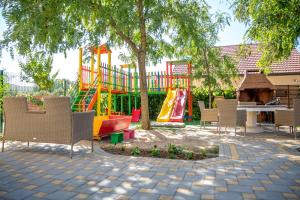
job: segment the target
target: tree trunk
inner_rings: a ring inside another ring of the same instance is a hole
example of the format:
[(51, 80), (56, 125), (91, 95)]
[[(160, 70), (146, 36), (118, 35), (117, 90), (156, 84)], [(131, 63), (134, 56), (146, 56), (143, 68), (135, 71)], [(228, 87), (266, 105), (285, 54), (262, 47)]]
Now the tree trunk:
[(142, 128), (146, 130), (149, 130), (150, 128), (149, 111), (148, 96), (147, 83), (146, 76), (145, 57), (146, 57), (145, 52), (141, 51), (138, 54), (138, 62), (140, 81), (140, 93), (141, 97), (142, 121)]
[(205, 47), (203, 53), (203, 54), (205, 62), (205, 66), (204, 67), (206, 68), (207, 78), (208, 89), (209, 101), (209, 108), (213, 107), (211, 106), (212, 102), (211, 103), (212, 99), (211, 83), (210, 78), (211, 78), (210, 75), (210, 67), (207, 56), (207, 51)]
[(148, 97), (148, 93), (146, 77), (146, 65), (145, 67), (146, 55), (147, 43), (146, 28), (144, 12), (144, 0), (138, 0), (137, 3), (139, 20), (141, 39), (140, 47), (138, 51), (138, 62), (139, 68), (140, 82), (140, 86), (142, 114), (142, 128), (146, 130), (150, 130), (149, 110)]
[(209, 108), (213, 107), (212, 106), (212, 93), (210, 84), (209, 82), (208, 88), (209, 102)]

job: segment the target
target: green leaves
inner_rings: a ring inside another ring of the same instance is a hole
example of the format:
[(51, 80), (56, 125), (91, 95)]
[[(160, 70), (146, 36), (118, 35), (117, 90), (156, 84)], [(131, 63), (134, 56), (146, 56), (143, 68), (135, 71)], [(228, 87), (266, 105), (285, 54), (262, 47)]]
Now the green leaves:
[[(155, 63), (165, 56), (173, 57), (175, 53), (177, 57), (192, 56), (195, 66), (201, 68), (204, 61), (203, 55), (214, 54), (206, 50), (214, 46), (217, 40), (217, 33), (228, 21), (228, 17), (223, 14), (210, 15), (208, 6), (204, 0), (101, 0), (85, 1), (63, 0), (50, 0), (46, 1), (38, 0), (34, 1), (24, 0), (1, 0), (0, 6), (8, 27), (0, 44), (1, 49), (5, 48), (13, 52), (27, 56), (34, 52), (45, 52), (49, 55), (59, 52), (66, 52), (67, 50), (87, 45), (91, 46), (99, 44), (101, 40), (107, 40), (111, 46), (124, 46), (129, 48), (131, 53), (137, 58), (139, 65), (139, 71), (141, 78), (141, 90), (146, 91), (145, 60)], [(149, 109), (147, 103), (142, 103), (143, 114), (143, 128), (149, 128), (150, 124), (147, 115)], [(23, 65), (23, 69), (28, 69), (28, 72), (32, 71), (32, 66), (41, 66), (39, 62), (34, 65), (29, 63), (28, 65)], [(147, 102), (147, 92), (142, 93), (143, 102)], [(210, 61), (205, 69), (211, 66), (214, 62)], [(34, 74), (29, 73), (29, 77), (33, 77)]]
[(28, 56), (26, 62), (20, 62), (19, 65), (22, 71), (21, 74), (21, 78), (24, 80), (29, 81), (33, 80), (35, 84), (39, 87), (39, 90), (51, 91), (53, 88), (55, 79), (58, 74), (58, 72), (57, 72), (52, 75), (51, 76), (52, 67), (52, 63), (53, 61), (51, 57), (46, 55), (43, 53), (33, 53)]
[[(191, 56), (191, 61), (193, 65), (193, 78), (200, 79), (202, 80), (203, 87), (208, 88), (209, 97), (210, 101), (209, 105), (211, 106), (211, 99), (212, 91), (223, 86), (231, 86), (232, 78), (236, 76), (237, 73), (234, 61), (230, 58), (221, 54), (220, 50), (215, 45), (218, 39), (218, 34), (225, 26), (229, 24), (229, 18), (227, 14), (221, 13), (210, 14), (207, 4), (203, 1), (198, 4), (193, 4), (185, 10), (187, 8), (182, 8), (183, 10), (179, 16), (175, 15), (174, 19), (177, 19), (177, 23), (172, 24), (177, 28), (177, 32), (173, 35), (172, 42), (178, 47), (176, 53), (177, 56)], [(189, 21), (186, 20), (188, 17)]]
[(257, 65), (262, 68), (266, 72), (270, 72), (269, 66), (274, 62), (288, 58), (293, 48), (295, 48), (299, 43), (300, 29), (300, 25), (299, 21), (300, 17), (300, 0), (267, 0), (263, 1), (257, 0), (232, 0), (232, 7), (235, 13), (235, 17), (241, 22), (243, 22), (249, 26), (245, 36), (247, 40), (258, 42), (262, 55)]

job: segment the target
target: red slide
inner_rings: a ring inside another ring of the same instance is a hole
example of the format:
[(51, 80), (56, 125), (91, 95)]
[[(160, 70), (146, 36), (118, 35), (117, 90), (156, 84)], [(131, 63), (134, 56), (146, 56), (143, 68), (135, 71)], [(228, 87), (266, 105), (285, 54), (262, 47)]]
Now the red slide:
[(171, 116), (170, 121), (173, 122), (183, 122), (183, 120), (185, 109), (186, 102), (187, 96), (187, 91), (185, 90), (179, 90), (178, 93), (177, 97), (175, 101), (175, 103)]
[(132, 113), (132, 117), (131, 121), (134, 122), (139, 122), (141, 113), (141, 109), (134, 109), (133, 107)]

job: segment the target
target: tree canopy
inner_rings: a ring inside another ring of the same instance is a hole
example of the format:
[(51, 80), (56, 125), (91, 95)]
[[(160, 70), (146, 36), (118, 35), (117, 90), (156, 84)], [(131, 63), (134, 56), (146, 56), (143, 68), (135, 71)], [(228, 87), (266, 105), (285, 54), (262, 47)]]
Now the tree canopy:
[(191, 29), (187, 33), (180, 30), (187, 22), (191, 28), (192, 23), (201, 23), (202, 18), (195, 20), (195, 16), (198, 16), (206, 7), (205, 1), (195, 0), (186, 1), (176, 0), (129, 0), (97, 1), (72, 1), (64, 0), (58, 1), (54, 0), (42, 1), (3, 0), (0, 5), (3, 9), (2, 13), (8, 26), (8, 30), (4, 34), (4, 38), (1, 42), (1, 48), (15, 49), (20, 55), (25, 55), (32, 51), (39, 51), (43, 50), (50, 54), (58, 52), (65, 52), (69, 49), (88, 44), (93, 45), (98, 45), (102, 38), (106, 38), (112, 46), (126, 46), (137, 56), (140, 78), (142, 111), (142, 127), (146, 129), (150, 128), (149, 117), (146, 75), (145, 62), (147, 58), (153, 62), (158, 60), (164, 56), (173, 54), (173, 48), (165, 38), (176, 36), (177, 40), (184, 40), (186, 35), (194, 31)]
[(270, 66), (275, 61), (279, 61), (288, 57), (293, 49), (299, 44), (300, 30), (300, 25), (299, 21), (300, 17), (300, 0), (263, 0), (265, 1), (257, 0), (230, 0), (236, 18), (247, 25), (248, 29), (245, 35), (246, 39), (246, 42), (257, 42), (262, 53), (262, 55), (258, 63), (259, 66), (264, 68)]
[[(4, 38), (0, 44), (0, 49), (5, 48), (13, 50), (22, 55), (25, 55), (33, 51), (43, 51), (49, 54), (60, 52), (65, 52), (69, 49), (75, 48), (86, 45), (99, 45), (100, 41), (104, 39), (112, 46), (127, 46), (137, 59), (140, 78), (142, 117), (142, 128), (146, 129), (150, 129), (145, 62), (146, 59), (154, 63), (159, 60), (164, 56), (171, 56), (176, 51), (187, 46), (186, 44), (193, 44), (190, 34), (194, 37), (196, 34), (203, 39), (211, 35), (205, 35), (208, 30), (202, 24), (210, 23), (208, 12), (208, 7), (204, 0), (190, 0), (186, 1), (178, 0), (113, 0), (109, 1), (105, 0), (86, 1), (54, 0), (45, 1), (39, 0), (35, 1), (23, 0), (1, 0), (0, 5), (3, 9), (2, 14), (9, 28), (4, 33)], [(213, 41), (210, 37), (206, 41)], [(199, 41), (194, 38), (194, 42)], [(212, 31), (213, 34), (218, 34)]]
[[(203, 5), (201, 12), (193, 16), (193, 21), (190, 21), (178, 28), (181, 32), (179, 38), (175, 38), (173, 42), (178, 46), (177, 55), (190, 56), (194, 69), (193, 77), (202, 80), (203, 88), (207, 88), (209, 96), (209, 107), (211, 107), (212, 102), (212, 92), (216, 89), (218, 89), (227, 85), (231, 86), (232, 82), (232, 78), (236, 76), (237, 72), (234, 60), (227, 56), (222, 54), (219, 48), (215, 46), (218, 39), (218, 32), (228, 25), (230, 19), (228, 15), (224, 13), (216, 13), (214, 14), (210, 13), (208, 5)], [(181, 35), (185, 36), (183, 41)]]

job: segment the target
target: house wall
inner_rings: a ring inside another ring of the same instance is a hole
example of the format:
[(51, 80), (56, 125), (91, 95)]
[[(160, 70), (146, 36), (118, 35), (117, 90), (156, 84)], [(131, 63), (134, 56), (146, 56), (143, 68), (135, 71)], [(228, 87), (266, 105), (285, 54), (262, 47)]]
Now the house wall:
[(267, 77), (273, 85), (294, 85), (299, 86), (300, 84), (300, 75), (274, 75), (276, 76), (272, 75), (274, 76), (267, 76)]
[[(291, 107), (293, 106), (293, 99), (298, 98), (300, 98), (300, 75), (269, 75), (271, 76), (267, 76), (267, 77), (271, 83), (275, 86), (275, 95), (276, 97), (280, 97), (280, 100), (281, 104)], [(244, 77), (244, 76), (239, 76), (233, 80), (233, 86), (237, 89), (242, 82)], [(193, 80), (193, 86), (197, 87), (201, 87), (202, 85), (202, 81), (198, 79), (199, 80)]]

